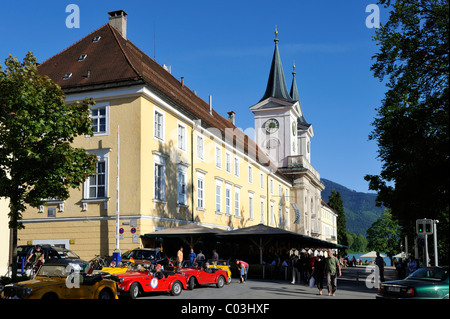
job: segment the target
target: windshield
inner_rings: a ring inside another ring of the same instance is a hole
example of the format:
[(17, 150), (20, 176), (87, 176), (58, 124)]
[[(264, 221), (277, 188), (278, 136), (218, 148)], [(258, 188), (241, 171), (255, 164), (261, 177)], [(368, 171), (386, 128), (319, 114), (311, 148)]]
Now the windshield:
[(125, 258), (125, 259), (129, 259), (132, 258), (138, 260), (155, 260), (155, 257), (157, 253), (157, 251), (153, 250), (132, 250)]
[(40, 267), (36, 275), (37, 276), (59, 277), (66, 277), (72, 272), (76, 270), (80, 271), (81, 270), (79, 265), (70, 263), (71, 264), (64, 265), (66, 264), (58, 265), (51, 265), (45, 264)]
[(448, 269), (442, 268), (420, 268), (407, 277), (407, 279), (427, 280), (432, 281), (442, 281), (448, 278)]

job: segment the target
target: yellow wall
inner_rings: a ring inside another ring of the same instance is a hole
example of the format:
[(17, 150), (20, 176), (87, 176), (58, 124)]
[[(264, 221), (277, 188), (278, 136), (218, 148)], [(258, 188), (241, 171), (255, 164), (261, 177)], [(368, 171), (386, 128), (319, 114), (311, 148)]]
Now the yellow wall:
[[(136, 235), (153, 232), (156, 227), (172, 227), (193, 220), (206, 226), (227, 228), (247, 227), (261, 222), (260, 211), (260, 198), (265, 197), (264, 222), (272, 226), (278, 226), (278, 204), (283, 204), (283, 219), (286, 215), (285, 207), (289, 208), (289, 227), (293, 227), (294, 214), (291, 210), (285, 196), (289, 184), (226, 143), (204, 129), (196, 128), (192, 136), (194, 123), (168, 104), (158, 101), (152, 96), (138, 93), (120, 97), (104, 96), (96, 98), (97, 104), (109, 102), (109, 135), (88, 137), (82, 136), (75, 139), (74, 146), (83, 147), (88, 151), (106, 150), (108, 155), (108, 202), (87, 201), (87, 209), (83, 210), (83, 186), (70, 192), (70, 198), (63, 202), (64, 208), (62, 212), (57, 209), (56, 217), (47, 217), (48, 207), (58, 206), (59, 202), (47, 202), (43, 210), (29, 207), (23, 215), (26, 229), (19, 231), (19, 245), (43, 239), (69, 239), (71, 248), (84, 259), (91, 259), (97, 254), (111, 255), (115, 247), (115, 236), (117, 157), (117, 125), (120, 124), (120, 227), (124, 229), (123, 239), (119, 240), (122, 251), (139, 246), (140, 242), (132, 243), (131, 224), (133, 220), (136, 224)], [(166, 196), (165, 203), (155, 202), (154, 197), (154, 161), (157, 154), (166, 156)], [(177, 205), (177, 169), (180, 162), (186, 163), (187, 191), (187, 208)], [(154, 110), (163, 111), (165, 120), (164, 143), (154, 138)], [(205, 210), (197, 210), (197, 174), (199, 170), (205, 173)], [(178, 148), (177, 135), (178, 122), (186, 125), (186, 150), (181, 152)], [(215, 211), (215, 186), (218, 179), (222, 180), (222, 214)], [(231, 209), (231, 216), (225, 215), (225, 186), (227, 182), (232, 184)], [(200, 133), (204, 140), (204, 160), (198, 160), (196, 152), (196, 135)], [(240, 218), (234, 217), (234, 188), (240, 186)], [(215, 168), (215, 146), (220, 147), (222, 156), (222, 168)], [(231, 174), (225, 171), (225, 150), (231, 154)], [(249, 192), (253, 193), (253, 219), (249, 218)], [(274, 203), (275, 224), (270, 224), (270, 201)], [(239, 177), (234, 176), (234, 157), (239, 158)], [(252, 165), (253, 183), (248, 182), (248, 165)], [(264, 174), (264, 189), (260, 185), (260, 171)], [(270, 193), (269, 180), (273, 178), (273, 194)], [(279, 196), (279, 183), (282, 183), (282, 197)], [(194, 161), (191, 161), (192, 145)]]

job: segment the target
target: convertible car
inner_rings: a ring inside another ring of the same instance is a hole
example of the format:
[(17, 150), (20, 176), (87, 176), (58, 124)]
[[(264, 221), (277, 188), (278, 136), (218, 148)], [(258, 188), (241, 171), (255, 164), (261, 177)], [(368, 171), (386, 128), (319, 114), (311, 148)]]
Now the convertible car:
[(232, 275), (229, 263), (229, 260), (219, 260), (211, 261), (213, 260), (208, 260), (207, 263), (209, 268), (217, 268), (222, 269), (226, 271), (228, 276), (227, 279), (227, 284), (230, 284), (232, 279), (231, 275)]
[(78, 264), (72, 264), (63, 260), (59, 260), (43, 264), (39, 269), (34, 279), (6, 285), (0, 287), (0, 295), (2, 299), (117, 299), (117, 281), (110, 279), (105, 279), (101, 274), (91, 275), (82, 272)]
[(185, 276), (188, 288), (188, 289), (192, 290), (196, 285), (204, 285), (215, 284), (219, 288), (223, 287), (227, 281), (228, 275), (226, 271), (222, 269), (214, 268), (210, 268), (208, 267), (204, 269), (200, 268), (179, 267), (179, 272)]
[(169, 292), (174, 296), (179, 295), (183, 289), (187, 289), (186, 280), (185, 275), (171, 271), (163, 271), (157, 272), (142, 270), (144, 271), (128, 271), (124, 273), (113, 275), (119, 278), (119, 282), (118, 289), (119, 297), (123, 297), (135, 299), (140, 295), (144, 293), (157, 292)]

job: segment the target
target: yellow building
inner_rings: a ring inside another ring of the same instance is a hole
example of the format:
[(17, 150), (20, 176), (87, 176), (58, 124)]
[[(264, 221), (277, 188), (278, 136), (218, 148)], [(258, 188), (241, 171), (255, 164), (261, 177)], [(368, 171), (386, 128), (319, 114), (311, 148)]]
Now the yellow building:
[[(231, 229), (262, 223), (311, 236), (311, 216), (321, 210), (320, 192), (324, 189), (319, 176), (309, 162), (309, 139), (313, 136), (312, 127), (304, 119), (298, 99), (281, 100), (276, 92), (280, 83), (270, 71), (268, 88), (273, 85), (275, 94), (266, 93), (265, 97), (251, 109), (255, 116), (255, 122), (263, 128), (263, 118), (287, 118), (289, 132), (293, 131), (293, 151), (276, 152), (282, 159), (275, 158), (270, 152), (277, 148), (260, 139), (263, 133), (257, 133), (255, 142), (234, 126), (234, 113), (230, 111), (228, 120), (218, 114), (211, 105), (200, 98), (180, 80), (172, 76), (168, 69), (158, 64), (126, 38), (126, 13), (122, 11), (110, 12), (110, 21), (68, 48), (39, 65), (39, 72), (52, 78), (65, 91), (67, 104), (91, 96), (97, 103), (92, 108), (94, 136), (77, 137), (74, 144), (98, 155), (97, 174), (89, 177), (79, 190), (72, 190), (68, 200), (49, 199), (39, 209), (29, 208), (23, 215), (24, 230), (19, 231), (19, 244), (34, 243), (62, 245), (75, 251), (84, 259), (92, 258), (96, 254), (111, 254), (118, 245), (122, 251), (140, 245), (140, 235), (164, 228), (195, 222), (203, 226)], [(276, 44), (273, 66), (275, 74), (281, 66)], [(296, 83), (291, 92), (295, 98)], [(269, 103), (274, 105), (270, 112), (267, 107)]]

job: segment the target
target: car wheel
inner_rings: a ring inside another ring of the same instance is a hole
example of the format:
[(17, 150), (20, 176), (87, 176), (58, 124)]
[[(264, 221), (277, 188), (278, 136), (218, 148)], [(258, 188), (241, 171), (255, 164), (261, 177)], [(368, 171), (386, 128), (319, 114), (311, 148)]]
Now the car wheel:
[(227, 284), (230, 284), (232, 281), (232, 277), (230, 276), (228, 276)]
[(135, 299), (139, 296), (140, 292), (140, 287), (138, 283), (136, 282), (135, 282), (130, 286), (129, 293), (130, 298)]
[(225, 284), (225, 278), (221, 275), (220, 275), (217, 280), (216, 286), (218, 287), (216, 288), (222, 288)]
[(170, 293), (171, 291), (171, 295), (176, 296), (180, 295), (182, 290), (182, 285), (180, 281), (176, 281), (173, 283)]
[(192, 276), (189, 280), (188, 284), (188, 288), (189, 290), (193, 290), (195, 286), (195, 278), (193, 277)]
[(103, 289), (99, 294), (98, 299), (113, 299), (111, 291), (110, 291), (107, 289)]
[(47, 293), (41, 298), (44, 300), (54, 300), (59, 299), (56, 293)]

